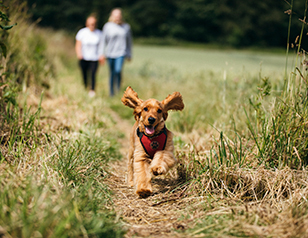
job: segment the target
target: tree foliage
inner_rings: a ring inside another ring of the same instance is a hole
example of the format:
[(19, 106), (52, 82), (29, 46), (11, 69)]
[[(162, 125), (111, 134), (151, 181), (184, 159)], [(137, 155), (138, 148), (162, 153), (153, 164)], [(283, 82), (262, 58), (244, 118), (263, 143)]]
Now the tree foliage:
[[(16, 23), (14, 24), (8, 25), (6, 24), (11, 21), (9, 19), (5, 12), (2, 11), (2, 9), (8, 8), (2, 3), (4, 2), (0, 1), (0, 29), (3, 30), (8, 30), (12, 28), (12, 27), (16, 25)], [(3, 40), (0, 40), (0, 46), (1, 52), (0, 50), (0, 55), (3, 55), (5, 58), (7, 53), (7, 48)]]
[[(45, 26), (52, 27), (56, 29), (65, 29), (74, 32), (84, 26), (85, 18), (90, 14), (95, 12), (98, 16), (98, 25), (100, 29), (108, 18), (111, 9), (115, 7), (122, 7), (125, 19), (131, 25), (135, 37), (165, 37), (194, 42), (213, 43), (229, 45), (238, 47), (245, 46), (285, 46), (289, 21), (288, 20), (288, 15), (284, 12), (290, 9), (290, 4), (284, 0), (275, 0), (259, 1), (247, 0), (245, 1), (239, 0), (163, 0), (56, 0), (28, 0), (34, 20), (41, 18), (40, 25)], [(304, 2), (304, 0), (294, 0), (294, 5), (292, 14), (294, 19), (292, 29), (291, 36), (294, 42), (301, 25), (297, 18), (302, 18)]]

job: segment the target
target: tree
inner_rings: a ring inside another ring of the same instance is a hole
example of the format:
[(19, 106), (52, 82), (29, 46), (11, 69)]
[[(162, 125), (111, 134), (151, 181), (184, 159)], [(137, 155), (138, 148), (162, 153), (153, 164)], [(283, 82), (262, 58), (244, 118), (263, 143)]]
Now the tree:
[[(16, 23), (11, 25), (7, 25), (8, 21), (9, 23), (10, 21), (8, 17), (5, 13), (0, 10), (0, 28), (5, 31), (11, 29), (14, 25), (15, 27)], [(2, 41), (0, 41), (1, 54), (5, 57), (6, 57), (7, 48), (4, 42)], [(8, 8), (2, 4), (4, 3), (2, 2), (0, 2), (0, 8)]]
[[(85, 19), (90, 14), (94, 12), (98, 14), (98, 26), (100, 29), (108, 19), (110, 11), (116, 7), (121, 7), (126, 21), (131, 24), (133, 33), (135, 37), (168, 37), (195, 42), (224, 44), (239, 47), (254, 46), (285, 46), (287, 41), (288, 17), (284, 12), (290, 8), (287, 1), (283, 0), (270, 0), (264, 1), (244, 0), (170, 0), (55, 0), (27, 0), (33, 15), (33, 20), (41, 19), (40, 25), (45, 26), (52, 27), (56, 29), (64, 29), (76, 33), (78, 29), (84, 26)], [(297, 0), (293, 7), (293, 16), (291, 38), (295, 39), (301, 28), (301, 24), (297, 18), (303, 19), (303, 5), (302, 0)]]

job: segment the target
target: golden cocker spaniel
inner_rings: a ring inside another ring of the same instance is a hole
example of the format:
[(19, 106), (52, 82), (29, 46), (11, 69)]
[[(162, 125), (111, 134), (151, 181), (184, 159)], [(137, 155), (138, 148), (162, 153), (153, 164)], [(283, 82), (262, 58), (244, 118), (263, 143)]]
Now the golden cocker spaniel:
[(152, 193), (151, 178), (151, 173), (154, 175), (158, 175), (165, 174), (171, 167), (175, 165), (177, 161), (173, 154), (174, 147), (172, 139), (173, 137), (172, 133), (165, 127), (165, 120), (167, 119), (169, 110), (182, 110), (184, 106), (181, 94), (179, 92), (175, 92), (171, 95), (170, 95), (161, 102), (155, 99), (149, 99), (145, 101), (139, 99), (137, 94), (131, 87), (127, 87), (121, 100), (124, 105), (134, 109), (133, 113), (136, 121), (132, 129), (130, 140), (130, 148), (127, 156), (128, 162), (128, 183), (131, 187), (135, 185), (135, 192), (141, 197), (147, 197)]

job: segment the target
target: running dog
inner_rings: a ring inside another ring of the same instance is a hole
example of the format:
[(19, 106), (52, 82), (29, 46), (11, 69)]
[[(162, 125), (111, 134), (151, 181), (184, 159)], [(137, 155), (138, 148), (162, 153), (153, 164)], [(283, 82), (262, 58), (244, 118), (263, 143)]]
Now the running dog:
[(132, 129), (132, 132), (130, 138), (130, 148), (127, 156), (128, 162), (128, 184), (131, 186), (135, 186), (135, 192), (141, 197), (148, 197), (152, 192), (151, 180), (152, 174), (156, 176), (167, 173), (168, 170), (175, 165), (177, 161), (173, 154), (174, 147), (172, 139), (174, 135), (165, 127), (165, 122), (168, 116), (168, 110), (183, 110), (184, 106), (181, 94), (179, 92), (175, 92), (167, 97), (161, 102), (155, 99), (149, 99), (145, 101), (139, 99), (138, 95), (131, 87), (127, 87), (121, 100), (124, 105), (134, 109), (133, 113), (136, 121)]

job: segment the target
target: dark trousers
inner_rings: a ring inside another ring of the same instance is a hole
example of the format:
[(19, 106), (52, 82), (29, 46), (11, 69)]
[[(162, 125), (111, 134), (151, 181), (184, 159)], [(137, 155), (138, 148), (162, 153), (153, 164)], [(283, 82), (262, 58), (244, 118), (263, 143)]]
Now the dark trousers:
[(83, 79), (85, 87), (86, 89), (88, 85), (88, 75), (90, 71), (91, 77), (91, 90), (95, 90), (95, 79), (98, 66), (98, 61), (87, 61), (82, 59), (82, 60), (79, 61), (79, 64), (81, 68)]

